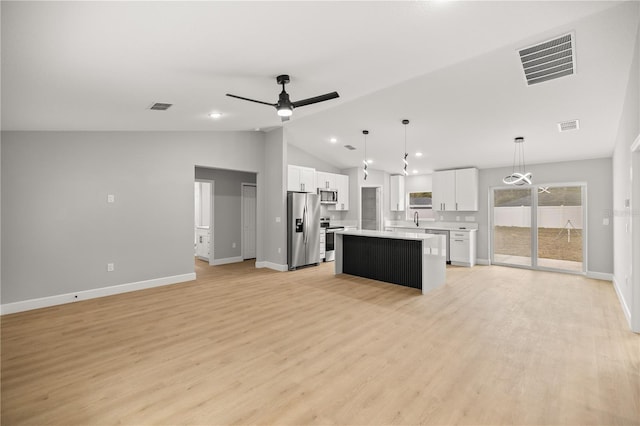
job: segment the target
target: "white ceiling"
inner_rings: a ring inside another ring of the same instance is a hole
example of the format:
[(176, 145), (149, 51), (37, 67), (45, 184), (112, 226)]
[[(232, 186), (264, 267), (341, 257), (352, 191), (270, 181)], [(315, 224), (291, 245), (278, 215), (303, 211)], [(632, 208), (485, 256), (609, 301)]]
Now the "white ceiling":
[[(286, 89), (294, 101), (338, 90), (341, 98), (297, 109), (285, 128), (289, 142), (341, 168), (360, 166), (363, 156), (363, 129), (369, 129), (368, 155), (374, 162), (371, 167), (399, 174), (404, 141), (403, 118), (411, 120), (407, 128), (410, 169), (424, 173), (443, 168), (469, 166), (486, 167), (512, 165), (514, 136), (524, 136), (527, 163), (611, 156), (624, 99), (640, 16), (638, 2), (585, 1), (523, 2), (406, 1), (310, 2), (2, 2), (2, 129), (9, 130), (237, 130), (267, 129), (282, 125), (273, 108), (226, 97), (226, 92), (274, 103), (279, 92), (275, 77), (286, 72), (293, 79)], [(529, 87), (525, 85), (516, 50), (575, 30), (577, 74)], [(556, 122), (578, 118), (582, 127), (578, 131), (558, 134)], [(155, 101), (175, 104), (166, 113), (146, 109)], [(213, 110), (224, 113), (217, 121), (207, 116)], [(359, 148), (351, 152), (342, 147), (348, 143)], [(418, 150), (426, 154), (419, 160), (412, 155)], [(337, 137), (338, 143), (330, 144), (329, 137)]]

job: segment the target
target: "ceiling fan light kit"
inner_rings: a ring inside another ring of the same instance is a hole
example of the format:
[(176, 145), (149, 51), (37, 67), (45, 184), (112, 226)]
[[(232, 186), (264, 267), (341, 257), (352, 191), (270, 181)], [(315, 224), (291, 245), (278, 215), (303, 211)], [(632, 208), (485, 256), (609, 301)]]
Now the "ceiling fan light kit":
[(521, 186), (525, 184), (531, 185), (532, 181), (532, 175), (530, 172), (526, 172), (526, 164), (524, 158), (524, 137), (516, 137), (514, 140), (515, 146), (512, 173), (503, 179), (503, 183), (511, 185)]
[(277, 111), (277, 115), (280, 116), (282, 121), (287, 121), (292, 115), (294, 108), (296, 108), (338, 98), (339, 94), (335, 91), (327, 94), (292, 102), (288, 94), (285, 89), (285, 85), (291, 81), (289, 75), (284, 74), (276, 77), (277, 84), (282, 86), (282, 90), (279, 96), (277, 103), (271, 103), (252, 99), (227, 93), (227, 96), (243, 100), (275, 107)]

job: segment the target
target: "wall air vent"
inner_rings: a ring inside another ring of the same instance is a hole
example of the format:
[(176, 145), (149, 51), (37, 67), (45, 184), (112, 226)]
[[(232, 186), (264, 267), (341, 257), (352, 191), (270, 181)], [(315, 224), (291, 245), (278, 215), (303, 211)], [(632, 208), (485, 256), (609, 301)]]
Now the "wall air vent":
[(579, 128), (579, 120), (569, 120), (571, 121), (566, 121), (557, 123), (558, 128), (559, 132), (563, 132), (573, 130), (578, 130)]
[(344, 147), (349, 150), (356, 150), (356, 148), (354, 146), (350, 145), (345, 145)]
[(561, 77), (575, 74), (576, 67), (575, 56), (575, 33), (570, 33), (551, 40), (518, 51), (528, 86)]
[(164, 103), (153, 103), (149, 108), (150, 110), (154, 110), (165, 111), (173, 105), (174, 104)]

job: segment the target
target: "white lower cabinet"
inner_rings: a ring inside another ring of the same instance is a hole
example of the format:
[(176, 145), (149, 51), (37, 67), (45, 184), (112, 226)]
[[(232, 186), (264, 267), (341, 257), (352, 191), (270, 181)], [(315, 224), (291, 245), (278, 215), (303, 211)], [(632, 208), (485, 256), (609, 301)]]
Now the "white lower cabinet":
[(320, 233), (320, 259), (321, 261), (325, 259), (326, 255), (325, 249), (326, 237), (326, 230), (323, 228)]
[(451, 230), (450, 233), (450, 254), (451, 264), (453, 265), (470, 267), (475, 265), (476, 261), (476, 232), (460, 231)]

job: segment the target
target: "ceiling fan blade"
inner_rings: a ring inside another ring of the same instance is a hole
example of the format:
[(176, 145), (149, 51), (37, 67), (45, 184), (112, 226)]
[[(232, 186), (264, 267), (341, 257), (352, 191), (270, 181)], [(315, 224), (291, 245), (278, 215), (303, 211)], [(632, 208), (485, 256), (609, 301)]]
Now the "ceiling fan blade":
[(321, 102), (340, 97), (337, 92), (333, 92), (326, 94), (293, 102), (291, 103), (295, 108), (303, 106)]
[(271, 103), (269, 103), (252, 99), (235, 95), (231, 94), (226, 94), (226, 96), (248, 101), (261, 104), (267, 105), (275, 107), (276, 105), (277, 104)]

